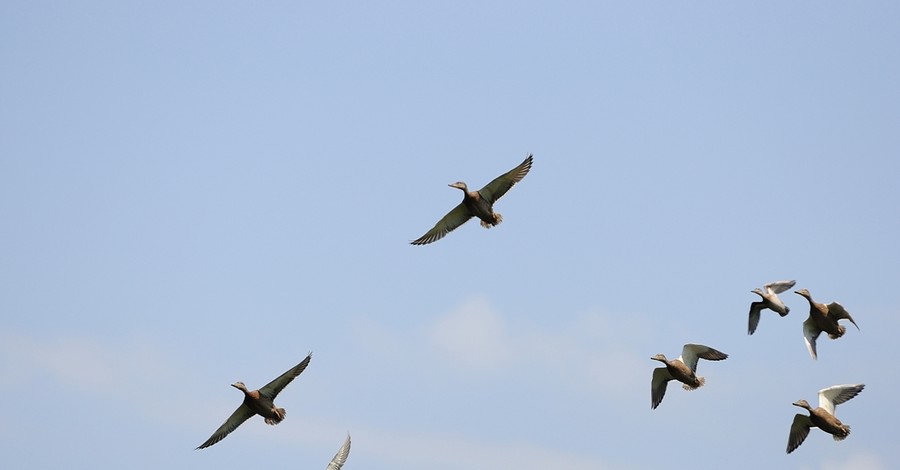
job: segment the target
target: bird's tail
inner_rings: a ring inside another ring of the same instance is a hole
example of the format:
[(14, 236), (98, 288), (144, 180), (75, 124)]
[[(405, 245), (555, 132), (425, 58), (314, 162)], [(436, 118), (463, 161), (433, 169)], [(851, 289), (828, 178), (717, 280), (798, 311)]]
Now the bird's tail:
[(499, 213), (494, 212), (493, 215), (493, 221), (491, 222), (487, 222), (483, 220), (480, 221), (481, 226), (488, 229), (492, 227), (493, 226), (499, 225), (502, 221), (502, 215)]
[(695, 386), (684, 384), (683, 387), (686, 390), (691, 391), (701, 387), (705, 384), (705, 378), (701, 376), (697, 376), (697, 385)]
[(845, 438), (849, 436), (850, 432), (850, 426), (848, 425), (843, 425), (842, 429), (843, 429), (844, 433), (842, 434), (837, 434), (833, 435), (833, 439), (836, 441), (840, 441), (845, 439)]
[(275, 418), (266, 418), (265, 420), (266, 424), (272, 425), (276, 425), (282, 421), (286, 417), (286, 412), (284, 408), (275, 408)]
[(834, 334), (829, 334), (830, 339), (836, 339), (841, 337), (845, 334), (846, 330), (845, 326), (839, 325), (838, 328), (838, 332), (835, 336)]

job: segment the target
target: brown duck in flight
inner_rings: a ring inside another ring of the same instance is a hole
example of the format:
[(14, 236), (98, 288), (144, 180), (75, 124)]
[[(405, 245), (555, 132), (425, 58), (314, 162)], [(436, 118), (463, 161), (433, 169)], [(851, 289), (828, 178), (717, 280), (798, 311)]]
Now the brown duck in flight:
[(786, 452), (790, 453), (801, 445), (808, 435), (811, 427), (816, 427), (832, 435), (835, 441), (841, 441), (850, 435), (850, 426), (843, 423), (835, 416), (835, 407), (857, 396), (864, 388), (865, 384), (849, 384), (847, 385), (836, 385), (819, 391), (819, 406), (814, 408), (805, 400), (794, 401), (793, 405), (806, 409), (810, 415), (796, 414), (791, 424)]
[(786, 280), (769, 283), (764, 286), (763, 290), (756, 288), (750, 292), (758, 294), (761, 298), (761, 301), (752, 302), (749, 313), (748, 330), (748, 334), (752, 335), (757, 328), (760, 318), (760, 314), (763, 309), (771, 309), (783, 317), (789, 314), (790, 309), (781, 300), (777, 294), (784, 292), (794, 286), (796, 281), (792, 280)]
[(826, 304), (815, 302), (807, 289), (801, 289), (794, 292), (807, 299), (810, 305), (809, 317), (803, 323), (803, 331), (804, 337), (809, 353), (813, 359), (817, 359), (816, 340), (822, 332), (827, 333), (831, 339), (836, 339), (841, 337), (846, 333), (846, 328), (842, 325), (838, 325), (838, 320), (844, 319), (848, 320), (852, 323), (859, 329), (858, 325), (842, 305), (837, 302)]
[(221, 426), (201, 445), (196, 449), (201, 449), (211, 446), (223, 439), (249, 418), (257, 414), (261, 415), (267, 424), (275, 425), (281, 422), (286, 414), (284, 408), (275, 407), (274, 400), (281, 390), (285, 387), (296, 377), (302, 373), (310, 362), (311, 353), (302, 362), (287, 371), (263, 387), (257, 390), (249, 391), (243, 382), (237, 382), (231, 385), (244, 393), (244, 401)]
[(482, 227), (489, 228), (502, 222), (502, 215), (493, 211), (493, 204), (498, 200), (516, 183), (522, 180), (532, 167), (533, 155), (529, 154), (521, 164), (508, 172), (496, 178), (478, 191), (469, 191), (465, 182), (458, 182), (448, 185), (463, 191), (464, 195), (463, 201), (437, 222), (435, 226), (424, 235), (410, 243), (414, 245), (424, 245), (439, 240), (474, 216), (480, 218)]
[(651, 409), (657, 408), (665, 395), (668, 381), (675, 380), (682, 382), (684, 390), (694, 390), (705, 385), (705, 378), (696, 375), (696, 370), (699, 359), (717, 361), (726, 359), (728, 355), (710, 347), (698, 344), (685, 344), (681, 356), (673, 360), (669, 360), (662, 354), (655, 355), (650, 359), (661, 362), (666, 366), (654, 369), (651, 382)]

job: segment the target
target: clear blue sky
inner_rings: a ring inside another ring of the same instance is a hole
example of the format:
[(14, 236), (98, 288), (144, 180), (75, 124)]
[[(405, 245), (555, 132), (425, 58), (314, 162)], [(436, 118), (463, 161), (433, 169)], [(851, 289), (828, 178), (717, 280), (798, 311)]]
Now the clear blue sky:
[[(6, 407), (0, 418), (0, 459), (4, 468), (246, 468), (263, 464), (286, 468), (324, 468), (349, 431), (354, 444), (345, 469), (656, 469), (665, 466), (667, 452), (689, 452), (674, 465), (695, 468), (885, 469), (898, 460), (895, 359), (900, 255), (900, 6), (895, 2), (308, 2), (109, 2), (3, 2), (0, 6), (0, 375)], [(801, 339), (806, 300), (789, 292), (781, 295), (793, 311), (785, 319), (766, 311), (754, 337), (745, 334), (751, 289), (779, 279), (795, 279), (819, 301), (841, 301), (860, 325), (835, 342), (821, 337), (818, 362), (811, 360)], [(431, 246), (409, 246), (461, 199), (447, 184), (462, 179), (477, 188), (519, 163), (531, 151), (535, 167), (496, 206), (506, 220), (488, 232), (472, 221)], [(818, 389), (840, 383), (866, 383), (866, 391), (836, 410), (854, 433), (840, 444), (816, 429), (792, 455), (784, 454), (795, 399), (815, 400)], [(194, 451), (242, 401), (234, 380), (257, 389), (313, 351), (312, 364), (277, 398), (288, 418), (275, 428), (254, 417), (213, 448)], [(685, 342), (705, 343), (731, 355), (727, 361), (699, 363), (708, 385), (689, 394), (673, 383), (659, 409), (650, 411), (651, 355), (677, 356)]]

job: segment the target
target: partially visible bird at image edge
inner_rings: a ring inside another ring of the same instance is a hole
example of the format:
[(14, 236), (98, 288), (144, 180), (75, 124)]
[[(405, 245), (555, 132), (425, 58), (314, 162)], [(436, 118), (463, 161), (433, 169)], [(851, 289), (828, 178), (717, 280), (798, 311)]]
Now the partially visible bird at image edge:
[(326, 470), (340, 470), (346, 461), (348, 457), (351, 445), (351, 440), (349, 432), (343, 444), (330, 462), (326, 468)]

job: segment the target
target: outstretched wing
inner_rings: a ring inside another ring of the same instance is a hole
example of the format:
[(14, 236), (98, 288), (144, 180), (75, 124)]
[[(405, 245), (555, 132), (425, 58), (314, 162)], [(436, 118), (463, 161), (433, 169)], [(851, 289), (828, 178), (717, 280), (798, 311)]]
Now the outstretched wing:
[(827, 305), (828, 309), (828, 315), (836, 320), (835, 321), (842, 319), (846, 319), (855, 325), (859, 331), (858, 326), (850, 315), (842, 305), (837, 302), (833, 302)]
[(777, 294), (781, 293), (791, 288), (795, 285), (796, 281), (794, 280), (787, 280), (783, 281), (778, 281), (774, 282), (764, 285), (765, 289), (774, 293)]
[(819, 407), (823, 408), (833, 415), (835, 415), (835, 410), (836, 406), (845, 402), (855, 397), (862, 391), (865, 386), (864, 384), (845, 384), (843, 385), (837, 385), (826, 388), (819, 391)]
[(671, 374), (665, 366), (660, 368), (655, 368), (652, 375), (651, 386), (651, 408), (654, 409), (661, 403), (666, 392), (667, 385), (668, 381), (673, 379)]
[(812, 318), (809, 318), (803, 322), (803, 331), (805, 343), (812, 358), (817, 359), (816, 343), (817, 337), (821, 334), (821, 330), (817, 326)]
[(699, 358), (716, 361), (726, 359), (728, 355), (717, 350), (704, 345), (696, 344), (685, 344), (683, 348), (682, 354), (679, 359), (693, 371), (696, 372), (697, 363)]
[(516, 183), (522, 180), (532, 167), (533, 155), (529, 154), (521, 164), (508, 172), (496, 178), (479, 190), (479, 194), (487, 201), (492, 204), (498, 200)]
[(802, 444), (810, 432), (810, 428), (812, 425), (811, 419), (807, 415), (801, 414), (796, 414), (794, 418), (790, 429), (788, 442), (786, 452), (789, 454)]
[(342, 446), (331, 461), (326, 468), (326, 470), (340, 470), (347, 459), (349, 454), (351, 443), (351, 439), (349, 433)]
[(195, 449), (202, 449), (211, 446), (223, 439), (245, 421), (255, 414), (247, 405), (241, 404), (230, 416), (205, 442)]
[(758, 324), (760, 320), (760, 313), (764, 306), (764, 302), (760, 301), (758, 302), (752, 302), (750, 307), (748, 325), (748, 334), (751, 335), (754, 333), (757, 328)]
[(422, 245), (431, 243), (442, 238), (450, 232), (466, 222), (474, 215), (467, 209), (462, 202), (453, 209), (437, 222), (435, 226), (424, 235), (410, 243), (414, 245)]
[(274, 400), (284, 387), (288, 385), (291, 381), (303, 372), (311, 360), (311, 352), (304, 360), (275, 379), (263, 387), (259, 389), (260, 394)]

